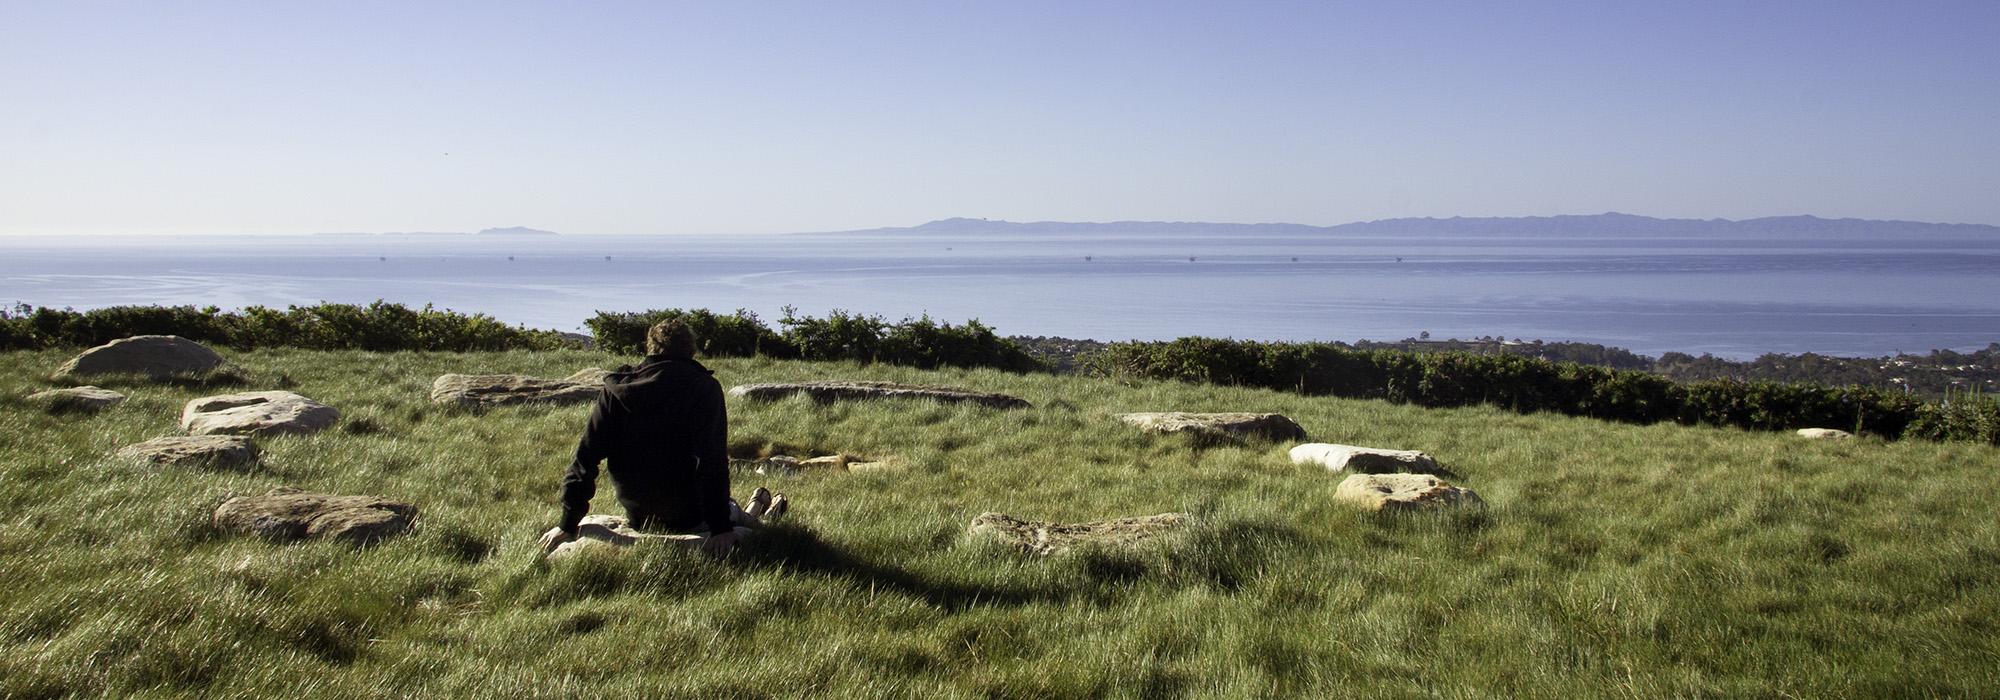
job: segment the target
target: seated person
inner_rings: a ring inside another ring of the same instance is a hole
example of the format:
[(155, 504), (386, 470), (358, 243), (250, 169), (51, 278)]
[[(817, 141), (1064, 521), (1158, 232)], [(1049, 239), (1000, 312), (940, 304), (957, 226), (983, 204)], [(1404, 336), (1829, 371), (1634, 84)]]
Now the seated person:
[(785, 499), (759, 487), (748, 509), (741, 509), (729, 496), (726, 411), (722, 390), (713, 373), (694, 359), (696, 343), (692, 330), (676, 318), (652, 326), (646, 335), (647, 356), (638, 367), (624, 366), (608, 375), (562, 484), (562, 511), (558, 525), (541, 536), (543, 554), (575, 538), (595, 492), (599, 461), (606, 462), (620, 504), (625, 508), (629, 525), (638, 530), (707, 531), (701, 548), (718, 556), (727, 554), (739, 540), (738, 524), (751, 526), (786, 509)]

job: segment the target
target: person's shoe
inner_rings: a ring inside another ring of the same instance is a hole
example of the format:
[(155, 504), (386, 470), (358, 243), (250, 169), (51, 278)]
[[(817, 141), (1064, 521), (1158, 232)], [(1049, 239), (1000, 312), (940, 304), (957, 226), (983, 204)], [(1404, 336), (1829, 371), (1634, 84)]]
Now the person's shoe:
[(762, 517), (768, 520), (774, 520), (784, 515), (787, 511), (789, 507), (789, 500), (782, 494), (777, 494), (770, 502), (768, 509)]
[(749, 515), (761, 517), (771, 509), (773, 501), (772, 493), (766, 488), (760, 486), (755, 489), (749, 500), (749, 506), (743, 510)]

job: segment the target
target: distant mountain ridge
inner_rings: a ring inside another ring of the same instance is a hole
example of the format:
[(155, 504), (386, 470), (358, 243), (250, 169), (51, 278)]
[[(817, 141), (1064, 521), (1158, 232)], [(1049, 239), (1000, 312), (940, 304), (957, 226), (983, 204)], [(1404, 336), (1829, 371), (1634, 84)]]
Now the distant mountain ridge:
[(842, 233), (1038, 234), (1091, 233), (1111, 234), (1176, 233), (1252, 234), (1324, 234), (1370, 236), (1554, 236), (1715, 237), (1767, 236), (1807, 238), (1840, 238), (1926, 236), (2000, 237), (2000, 226), (1891, 220), (1829, 219), (1808, 215), (1767, 217), (1751, 219), (1668, 219), (1609, 212), (1603, 214), (1512, 217), (1399, 218), (1323, 226), (1289, 223), (1233, 223), (1138, 221), (1096, 222), (1018, 222), (970, 218), (942, 219), (911, 227), (889, 227)]

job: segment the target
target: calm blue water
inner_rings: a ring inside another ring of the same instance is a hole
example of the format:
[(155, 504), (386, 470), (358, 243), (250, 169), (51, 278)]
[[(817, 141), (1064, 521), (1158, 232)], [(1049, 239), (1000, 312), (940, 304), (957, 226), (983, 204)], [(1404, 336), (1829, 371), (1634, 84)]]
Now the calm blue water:
[(816, 316), (836, 307), (897, 318), (922, 314), (953, 322), (975, 317), (1004, 333), (1118, 340), (1204, 335), (1275, 340), (1394, 340), (1429, 331), (1436, 337), (1502, 336), (1602, 343), (1651, 354), (1672, 350), (1745, 358), (1768, 352), (1874, 355), (1939, 348), (1976, 349), (2000, 338), (2000, 241), (1831, 242), (1526, 239), (1353, 239), (1318, 235), (1217, 238), (1190, 235), (940, 238), (911, 235), (817, 234), (719, 237), (354, 237), (0, 238), (0, 302), (82, 308), (127, 304), (247, 306), (383, 300), (475, 312), (534, 327), (576, 330), (595, 311), (677, 307), (751, 310), (774, 322), (785, 304)]

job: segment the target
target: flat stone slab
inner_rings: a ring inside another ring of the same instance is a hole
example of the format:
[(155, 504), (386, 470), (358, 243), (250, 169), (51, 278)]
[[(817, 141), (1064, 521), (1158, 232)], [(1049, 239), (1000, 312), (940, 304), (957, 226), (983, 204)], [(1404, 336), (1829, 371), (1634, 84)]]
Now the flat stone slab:
[(406, 531), (417, 512), (415, 506), (378, 497), (318, 494), (290, 488), (277, 488), (261, 496), (236, 497), (224, 502), (213, 514), (212, 524), (219, 531), (236, 534), (256, 535), (280, 541), (290, 541), (311, 538), (325, 538), (365, 544)]
[(163, 466), (194, 465), (221, 468), (239, 468), (253, 466), (259, 461), (259, 451), (249, 437), (228, 435), (207, 435), (203, 436), (173, 436), (157, 438), (121, 448), (115, 456), (126, 460)]
[(1308, 439), (1305, 430), (1283, 414), (1238, 412), (1213, 413), (1162, 412), (1120, 413), (1118, 419), (1143, 431), (1156, 434), (1183, 434), (1192, 436), (1205, 443), (1219, 443), (1240, 444), (1251, 437), (1274, 441), (1294, 441)]
[(844, 454), (836, 454), (802, 459), (783, 455), (779, 455), (758, 459), (732, 459), (729, 464), (733, 468), (749, 470), (759, 474), (791, 474), (800, 472), (823, 471), (856, 472), (893, 470), (902, 466), (899, 459), (893, 457), (874, 459)]
[(225, 367), (226, 362), (219, 354), (195, 341), (173, 335), (141, 335), (116, 340), (84, 351), (58, 368), (56, 376), (82, 376), (108, 374), (134, 374), (157, 378), (205, 373)]
[(125, 401), (127, 397), (123, 394), (93, 386), (78, 387), (52, 390), (35, 393), (26, 397), (28, 402), (52, 410), (66, 410), (94, 412), (109, 408)]
[(1342, 481), (1337, 488), (1335, 498), (1374, 511), (1435, 511), (1461, 507), (1484, 508), (1484, 501), (1474, 491), (1452, 485), (1432, 475), (1424, 474), (1355, 474)]
[(1839, 440), (1851, 439), (1855, 436), (1848, 431), (1824, 428), (1806, 428), (1795, 431), (1798, 436), (1806, 439)]
[(528, 403), (574, 404), (592, 401), (598, 397), (609, 371), (598, 368), (586, 368), (560, 380), (508, 374), (444, 374), (434, 380), (430, 396), (433, 402), (475, 407)]
[(732, 388), (728, 394), (733, 397), (761, 400), (777, 400), (801, 393), (821, 402), (894, 398), (928, 399), (946, 403), (968, 403), (995, 408), (1026, 408), (1032, 406), (1028, 401), (1009, 395), (975, 391), (951, 387), (867, 381), (817, 381), (797, 383), (771, 383), (740, 385)]
[[(674, 534), (641, 532), (630, 528), (626, 517), (614, 515), (588, 515), (580, 522), (577, 539), (558, 546), (548, 554), (548, 559), (561, 559), (570, 557), (584, 551), (595, 549), (622, 551), (636, 546), (663, 545), (692, 547), (699, 546), (707, 537), (699, 534)], [(739, 536), (747, 536), (752, 530), (739, 526), (734, 529)]]
[(340, 415), (337, 410), (298, 394), (287, 391), (259, 391), (228, 394), (194, 399), (184, 406), (181, 422), (182, 429), (192, 435), (207, 435), (222, 434), (259, 436), (312, 433), (333, 425)]
[(1326, 443), (1308, 443), (1295, 446), (1288, 452), (1293, 464), (1318, 464), (1333, 472), (1366, 473), (1372, 474), (1391, 473), (1411, 473), (1440, 474), (1442, 470), (1433, 457), (1421, 451), (1385, 449)]
[(978, 515), (968, 526), (968, 534), (973, 538), (994, 541), (1023, 552), (1039, 555), (1055, 554), (1079, 546), (1130, 547), (1182, 529), (1192, 522), (1192, 518), (1182, 513), (1170, 513), (1078, 523), (1057, 523), (1026, 520), (995, 512)]

